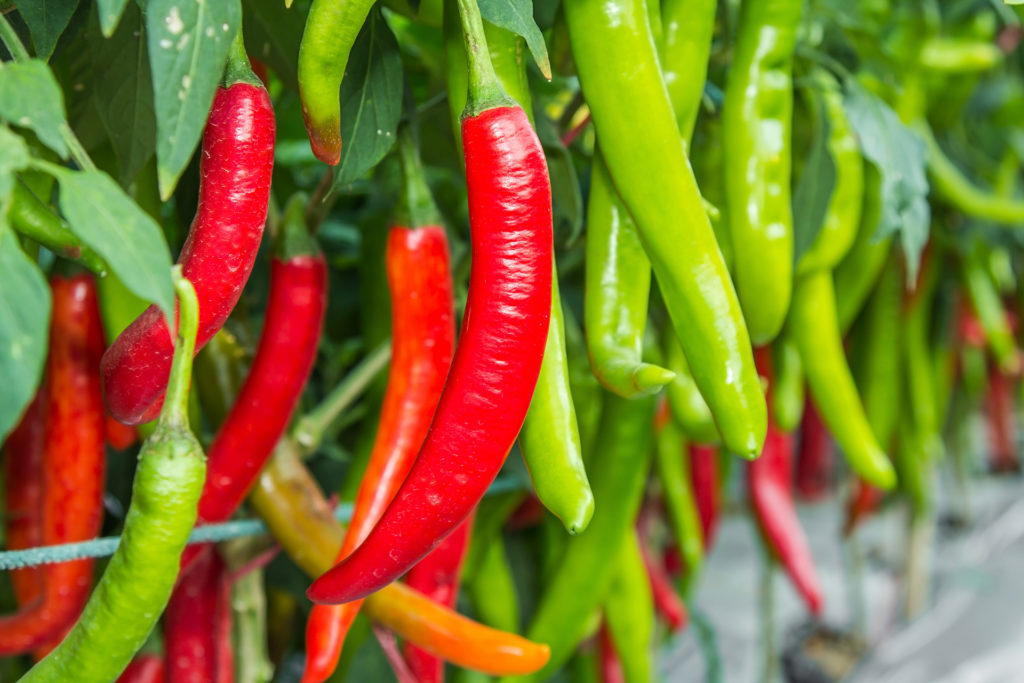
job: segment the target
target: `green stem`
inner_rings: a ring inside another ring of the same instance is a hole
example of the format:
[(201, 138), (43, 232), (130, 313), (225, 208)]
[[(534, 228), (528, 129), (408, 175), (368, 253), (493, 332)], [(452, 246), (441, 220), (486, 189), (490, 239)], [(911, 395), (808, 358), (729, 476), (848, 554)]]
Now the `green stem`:
[(398, 146), (402, 177), (402, 185), (397, 213), (399, 224), (409, 228), (417, 228), (429, 225), (440, 225), (440, 217), (425, 178), (418, 150), (409, 125), (401, 125), (398, 134)]
[(229, 53), (221, 86), (227, 88), (237, 83), (246, 83), (259, 87), (263, 87), (262, 81), (254, 74), (245, 48), (242, 27), (239, 25)]
[(181, 274), (181, 266), (175, 266), (172, 270), (179, 306), (179, 317), (177, 338), (165, 400), (158, 421), (158, 428), (188, 428), (188, 401), (192, 367), (198, 323), (198, 304), (195, 290), (191, 282)]
[(0, 39), (13, 57), (15, 61), (21, 62), (29, 60), (31, 58), (14, 29), (10, 24), (5, 16), (0, 15)]
[(305, 255), (315, 255), (320, 252), (319, 247), (307, 228), (306, 217), (307, 195), (302, 192), (296, 192), (288, 201), (283, 212), (279, 217), (277, 234), (274, 239), (274, 249), (275, 257), (281, 260), (286, 260)]
[(365, 358), (361, 362), (317, 407), (299, 420), (293, 429), (291, 436), (300, 447), (308, 452), (316, 448), (328, 428), (352, 403), (369, 385), (373, 379), (388, 363), (391, 357), (391, 345), (390, 340), (382, 344)]
[(462, 118), (472, 117), (490, 108), (513, 105), (512, 99), (506, 94), (497, 77), (491, 60), (484, 31), (483, 22), (476, 0), (458, 0), (458, 7), (463, 29), (463, 35), (467, 53), (469, 78), (467, 103)]
[(763, 658), (762, 683), (775, 683), (778, 678), (778, 657), (776, 652), (775, 631), (774, 581), (776, 563), (765, 544), (764, 549), (765, 555), (762, 573), (760, 591), (760, 611), (762, 622), (762, 654)]

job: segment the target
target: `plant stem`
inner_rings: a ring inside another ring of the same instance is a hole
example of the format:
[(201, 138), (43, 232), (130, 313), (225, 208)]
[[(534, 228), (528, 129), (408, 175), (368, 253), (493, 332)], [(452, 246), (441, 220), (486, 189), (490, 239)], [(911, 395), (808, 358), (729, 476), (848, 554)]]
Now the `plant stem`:
[(464, 43), (466, 48), (469, 77), (467, 103), (462, 118), (473, 116), (491, 108), (513, 105), (513, 101), (504, 91), (495, 73), (488, 48), (482, 20), (476, 0), (458, 0), (458, 8), (463, 30)]
[(16, 62), (24, 62), (31, 58), (14, 29), (10, 24), (5, 16), (0, 15), (0, 39)]
[(760, 590), (760, 605), (763, 667), (761, 679), (762, 683), (775, 683), (778, 678), (778, 656), (776, 651), (775, 630), (774, 581), (776, 563), (765, 545), (765, 553)]
[(181, 274), (181, 266), (174, 266), (173, 271), (174, 285), (178, 299), (179, 318), (176, 344), (164, 404), (159, 417), (158, 426), (164, 428), (188, 428), (188, 401), (192, 367), (198, 323), (198, 304), (195, 290), (191, 282)]

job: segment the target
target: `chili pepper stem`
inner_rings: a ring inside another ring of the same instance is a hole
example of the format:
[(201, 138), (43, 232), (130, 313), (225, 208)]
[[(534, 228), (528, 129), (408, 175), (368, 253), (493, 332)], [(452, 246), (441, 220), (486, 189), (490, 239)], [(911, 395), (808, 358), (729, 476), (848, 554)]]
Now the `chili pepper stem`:
[(242, 26), (239, 25), (229, 52), (221, 87), (227, 88), (236, 83), (246, 83), (259, 87), (263, 87), (263, 83), (253, 71), (245, 47)]
[(165, 401), (158, 422), (158, 430), (168, 430), (188, 429), (188, 403), (191, 374), (190, 370), (193, 358), (198, 324), (198, 303), (195, 290), (191, 282), (181, 274), (181, 266), (174, 266), (172, 270), (175, 290), (179, 301), (179, 317), (177, 337), (177, 347), (182, 350), (174, 354)]
[(514, 102), (505, 91), (497, 77), (490, 58), (481, 15), (476, 0), (458, 0), (458, 7), (468, 59), (469, 78), (467, 104), (461, 117), (466, 118), (474, 116), (485, 110), (501, 106), (515, 106)]
[(398, 148), (402, 179), (402, 191), (399, 197), (399, 204), (396, 211), (397, 224), (411, 228), (441, 224), (439, 214), (425, 179), (421, 161), (411, 126), (406, 124), (399, 127), (398, 136)]

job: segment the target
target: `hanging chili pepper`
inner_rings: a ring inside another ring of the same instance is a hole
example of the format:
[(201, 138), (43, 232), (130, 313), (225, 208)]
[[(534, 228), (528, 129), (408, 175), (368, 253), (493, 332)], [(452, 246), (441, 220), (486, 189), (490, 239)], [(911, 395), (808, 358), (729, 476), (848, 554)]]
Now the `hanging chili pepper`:
[(719, 516), (720, 496), (719, 492), (718, 451), (717, 447), (698, 444), (689, 444), (690, 473), (693, 484), (694, 496), (700, 520), (705, 555), (712, 546)]
[[(473, 524), (472, 514), (453, 532), (449, 535), (429, 554), (409, 571), (405, 579), (408, 586), (422, 593), (436, 603), (454, 608), (458, 593), (460, 574)], [(441, 659), (413, 644), (407, 644), (405, 648), (405, 658), (413, 675), (421, 683), (441, 683), (444, 679), (444, 664)]]
[[(98, 534), (102, 520), (105, 450), (99, 360), (103, 350), (103, 338), (94, 280), (90, 274), (71, 277), (55, 276), (51, 280), (52, 311), (49, 346), (43, 392), (46, 401), (36, 407), (45, 411), (45, 431), (40, 464), (24, 485), (30, 487), (32, 480), (41, 484), (41, 491), (21, 499), (20, 504), (40, 504), (37, 512), (23, 519), (30, 525), (39, 525), (33, 533), (29, 528), (21, 540), (36, 545), (49, 545), (90, 540)], [(57, 641), (79, 615), (88, 598), (92, 577), (93, 559), (84, 559), (45, 565), (15, 581), (22, 595), (35, 597), (15, 614), (0, 618), (0, 654), (19, 654)], [(28, 433), (26, 448), (39, 436)], [(27, 577), (38, 576), (39, 584)], [(28, 469), (30, 462), (20, 463)]]
[[(791, 478), (792, 452), (792, 436), (780, 432), (770, 419), (765, 448), (760, 458), (748, 464), (748, 482), (753, 510), (767, 546), (774, 558), (784, 567), (792, 582), (812, 613), (819, 614), (822, 608), (822, 591), (805, 532), (799, 522), (793, 500)], [(770, 350), (763, 346), (754, 353), (763, 377), (771, 383), (771, 367)]]
[(673, 584), (663, 565), (652, 556), (649, 549), (641, 545), (642, 557), (650, 586), (654, 608), (668, 624), (671, 631), (676, 632), (682, 630), (688, 623), (688, 612), (685, 604)]
[(679, 428), (668, 413), (666, 404), (662, 403), (655, 423), (656, 445), (654, 460), (670, 527), (686, 571), (688, 584), (692, 584), (699, 573), (703, 562), (704, 544), (700, 517), (694, 496), (687, 444)]
[(108, 414), (105, 417), (104, 429), (106, 442), (115, 450), (121, 451), (131, 447), (138, 441), (138, 432), (134, 426), (126, 425), (119, 422)]
[[(46, 457), (46, 420), (47, 402), (44, 382), (27, 408), (16, 428), (11, 432), (3, 446), (4, 518), (4, 538), (7, 550), (22, 550), (43, 545), (44, 470)], [(18, 606), (23, 608), (42, 596), (45, 570), (39, 567), (27, 567), (10, 571), (11, 583)]]
[(164, 664), (163, 657), (150, 653), (137, 655), (117, 680), (117, 683), (164, 683)]
[[(672, 103), (681, 137), (689, 145), (696, 122), (704, 88), (715, 25), (716, 1), (712, 0), (664, 0), (660, 4), (662, 35), (659, 46), (659, 55), (665, 83)], [(652, 11), (658, 3), (650, 3)]]
[[(470, 94), (463, 127), (474, 257), (465, 317), (459, 344), (429, 433), (405, 481), (366, 540), (345, 560), (315, 582), (306, 593), (316, 603), (342, 603), (366, 596), (399, 576), (432, 549), (470, 513), (500, 469), (524, 419), (539, 372), (550, 319), (552, 225), (550, 186), (543, 151), (522, 109), (509, 102), (491, 68), (478, 10), (473, 0), (460, 0), (470, 66)], [(417, 518), (417, 534), (409, 534), (405, 519)], [(438, 490), (439, 481), (448, 481), (443, 492)]]
[[(273, 111), (267, 92), (250, 69), (239, 30), (223, 81), (215, 96), (203, 138), (198, 209), (179, 259), (184, 276), (195, 283), (201, 315), (196, 351), (203, 347), (224, 323), (237, 302), (250, 273), (259, 248), (267, 212), (273, 161), (275, 128)], [(104, 399), (112, 416), (126, 424), (136, 424), (154, 419), (159, 410), (171, 363), (172, 339), (164, 313), (152, 305), (120, 334), (103, 356)]]
[[(502, 537), (496, 534), (486, 545), (486, 549), (480, 552), (480, 558), (474, 572), (468, 575), (465, 590), (472, 606), (474, 615), (483, 623), (500, 630), (515, 632), (520, 629), (520, 620), (519, 605), (514, 580)], [(478, 536), (474, 535), (471, 547), (478, 542)]]
[(225, 563), (214, 547), (206, 546), (187, 570), (181, 574), (165, 611), (163, 621), (166, 679), (170, 683), (208, 682), (213, 683), (232, 683), (234, 679), (234, 665), (231, 644), (231, 584)]
[(304, 120), (314, 155), (326, 164), (335, 165), (340, 161), (342, 142), (340, 136), (340, 99), (339, 92), (351, 50), (373, 4), (373, 0), (354, 0), (340, 3), (329, 0), (314, 0), (310, 7), (299, 47), (297, 73)]
[[(22, 679), (25, 683), (75, 680), (85, 683), (105, 683), (118, 677), (147, 638), (169, 598), (178, 572), (181, 554), (196, 517), (196, 509), (205, 472), (205, 461), (200, 446), (188, 427), (187, 401), (198, 316), (198, 303), (193, 287), (175, 268), (175, 286), (180, 314), (178, 336), (165, 403), (156, 428), (141, 450), (133, 486), (132, 500), (118, 547), (73, 629), (48, 656), (35, 665)], [(101, 413), (97, 413), (96, 434), (102, 439)]]
[(961, 271), (965, 289), (972, 307), (985, 334), (986, 343), (1002, 372), (1012, 375), (1019, 373), (1021, 368), (1020, 354), (1017, 348), (1016, 340), (996, 285), (984, 264), (984, 259), (988, 252), (984, 244), (976, 241), (964, 254), (961, 263)]
[(699, 443), (717, 443), (721, 441), (712, 414), (697, 385), (678, 340), (672, 330), (667, 330), (664, 339), (666, 365), (675, 373), (675, 379), (666, 386), (666, 396), (673, 415), (688, 440)]
[(998, 369), (993, 367), (989, 371), (988, 390), (986, 394), (986, 412), (988, 423), (990, 458), (990, 467), (992, 471), (1002, 473), (1020, 471), (1016, 445), (1017, 441), (1016, 416), (1010, 379)]
[[(407, 128), (402, 128), (399, 146), (403, 176), (403, 187), (397, 221), (389, 232), (386, 259), (391, 298), (393, 353), (377, 436), (355, 500), (350, 528), (337, 560), (342, 561), (365, 539), (406, 478), (430, 426), (452, 358), (455, 342), (453, 289), (447, 239), (422, 172), (416, 149)], [(303, 681), (324, 681), (336, 667), (346, 633), (361, 606), (359, 601), (346, 606), (314, 606), (306, 628), (307, 656)]]
[(795, 488), (798, 495), (805, 500), (816, 500), (827, 494), (831, 485), (833, 449), (831, 438), (829, 433), (812, 401), (808, 399), (806, 404), (800, 429), (800, 436), (796, 467)]
[[(756, 377), (748, 336), (736, 295), (720, 252), (680, 139), (673, 109), (663, 82), (645, 7), (640, 0), (571, 0), (563, 5), (572, 51), (586, 102), (590, 109), (611, 178), (633, 218), (696, 383), (710, 408), (723, 441), (731, 451), (749, 458), (759, 453), (766, 425), (765, 401)], [(644, 109), (644, 135), (636, 134), (636, 106)], [(653, 173), (659, 182), (650, 182)]]
[(607, 622), (602, 621), (599, 633), (598, 650), (600, 683), (626, 683), (627, 680)]
[(799, 352), (794, 342), (786, 335), (782, 335), (772, 345), (774, 378), (771, 391), (772, 416), (778, 428), (786, 433), (796, 430), (803, 418), (806, 403), (805, 378)]
[(81, 241), (44, 202), (39, 199), (33, 188), (28, 187), (19, 179), (12, 184), (7, 216), (11, 226), (18, 232), (46, 247), (58, 255), (68, 259), (75, 260), (98, 275), (104, 275), (107, 270), (106, 264), (93, 250), (83, 245)]
[(650, 681), (653, 667), (653, 650), (654, 602), (651, 586), (635, 529), (626, 533), (615, 555), (608, 559), (615, 567), (614, 574), (603, 602), (604, 618), (603, 628), (607, 629), (619, 658), (626, 681)]

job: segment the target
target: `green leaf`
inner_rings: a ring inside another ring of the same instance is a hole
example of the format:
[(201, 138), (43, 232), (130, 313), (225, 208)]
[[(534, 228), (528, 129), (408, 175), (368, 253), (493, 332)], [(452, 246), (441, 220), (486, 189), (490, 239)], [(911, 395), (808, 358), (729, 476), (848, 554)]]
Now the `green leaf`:
[(4, 150), (0, 157), (0, 218), (6, 215), (7, 202), (13, 189), (14, 172), (25, 168), (29, 162), (29, 151), (23, 139), (5, 126), (0, 125), (0, 150)]
[(16, 126), (29, 128), (35, 133), (41, 142), (64, 158), (69, 154), (62, 135), (63, 127), (67, 126), (64, 113), (64, 100), (61, 90), (48, 66), (42, 60), (32, 59), (25, 62), (0, 62), (0, 117)]
[(305, 24), (306, 12), (296, 7), (286, 8), (283, 2), (252, 0), (244, 0), (243, 26), (246, 45), (250, 55), (266, 63), (291, 90), (297, 91), (297, 62), (298, 50)]
[(161, 197), (165, 200), (170, 197), (181, 174), (189, 162), (203, 131), (231, 44), (241, 20), (241, 9), (238, 0), (150, 0), (147, 5), (146, 21), (157, 125), (157, 167)]
[(49, 59), (52, 54), (58, 39), (67, 26), (79, 3), (79, 0), (36, 0), (28, 2), (19, 2), (18, 7), (20, 15), (30, 30), (36, 55), (43, 60)]
[(816, 111), (812, 113), (816, 125), (804, 165), (792, 198), (794, 233), (794, 263), (798, 263), (800, 258), (814, 242), (824, 223), (836, 180), (836, 167), (828, 149), (828, 139), (830, 132), (829, 122), (824, 109), (825, 105), (820, 97), (812, 97), (807, 100), (814, 103)]
[(534, 19), (532, 0), (479, 0), (479, 6), (482, 17), (489, 22), (495, 25), (508, 30), (524, 38), (531, 53), (540, 71), (549, 81), (552, 77), (550, 61), (543, 36)]
[(97, 0), (97, 5), (99, 18), (103, 35), (107, 37), (112, 36), (128, 3), (128, 0)]
[(65, 169), (55, 169), (60, 188), (59, 204), (72, 232), (102, 257), (111, 269), (133, 293), (156, 304), (168, 315), (173, 314), (174, 296), (171, 275), (171, 261), (169, 251), (160, 228), (152, 218), (139, 208), (109, 176), (99, 171), (78, 172)]
[(93, 77), (93, 91), (95, 107), (119, 160), (121, 185), (127, 186), (155, 151), (156, 121), (153, 106), (153, 89), (145, 40), (139, 38), (145, 31), (140, 10), (133, 3), (112, 38), (106, 39), (95, 35), (89, 42), (89, 52)]
[(21, 250), (17, 238), (7, 225), (4, 217), (0, 215), (0, 281), (0, 379), (5, 387), (0, 393), (0, 443), (14, 427), (34, 394), (40, 379), (47, 349), (48, 330), (51, 302), (47, 283), (38, 268)]
[(881, 174), (880, 216), (876, 239), (898, 233), (906, 256), (908, 281), (915, 280), (920, 261), (920, 255), (928, 239), (930, 224), (930, 209), (927, 199), (929, 187), (926, 173), (927, 153), (924, 143), (916, 133), (902, 123), (895, 111), (881, 99), (850, 80), (847, 84), (844, 103), (851, 123), (858, 136), (864, 156), (878, 168)]
[(374, 166), (385, 156), (395, 143), (397, 127), (401, 116), (403, 82), (401, 57), (397, 42), (377, 6), (361, 30), (352, 50), (340, 92), (341, 118), (342, 156), (334, 178), (333, 190), (338, 190), (364, 174)]

